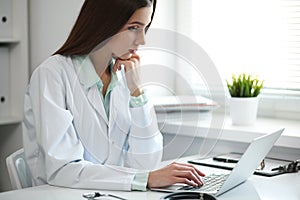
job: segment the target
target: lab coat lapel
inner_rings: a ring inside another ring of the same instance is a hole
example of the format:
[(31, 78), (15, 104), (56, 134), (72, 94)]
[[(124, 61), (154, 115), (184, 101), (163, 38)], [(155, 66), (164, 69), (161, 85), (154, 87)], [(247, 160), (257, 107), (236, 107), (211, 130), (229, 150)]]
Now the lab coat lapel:
[(89, 89), (88, 94), (87, 96), (90, 103), (102, 118), (103, 118), (107, 125), (108, 125), (108, 120), (104, 107), (103, 102), (101, 100), (100, 94), (98, 89), (96, 85), (95, 85)]
[[(130, 94), (129, 94), (126, 89), (125, 91), (122, 85), (117, 85), (112, 91), (111, 96), (110, 109), (110, 113), (109, 128), (112, 130), (116, 124), (117, 125), (122, 129), (125, 129), (122, 127), (127, 126), (125, 127), (129, 126), (130, 116), (128, 106), (129, 106), (129, 102)], [(123, 121), (125, 120), (128, 120), (128, 122)]]
[(117, 111), (118, 107), (118, 105), (116, 101), (115, 96), (116, 89), (113, 89), (111, 93), (110, 109), (110, 115), (109, 126), (110, 130), (113, 128), (116, 122), (118, 113)]

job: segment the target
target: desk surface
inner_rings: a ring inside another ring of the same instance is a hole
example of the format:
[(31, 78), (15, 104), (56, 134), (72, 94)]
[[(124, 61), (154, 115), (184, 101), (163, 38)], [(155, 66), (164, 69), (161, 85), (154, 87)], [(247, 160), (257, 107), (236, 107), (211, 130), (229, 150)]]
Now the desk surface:
[[(239, 199), (248, 200), (280, 200), (284, 199), (293, 200), (300, 200), (300, 173), (294, 173), (292, 174), (288, 174), (272, 177), (265, 177), (253, 175), (244, 183), (218, 197), (218, 200), (241, 200)], [(64, 200), (68, 199), (77, 200), (83, 200), (82, 194), (86, 192), (93, 192), (96, 190), (85, 190), (73, 189), (44, 185), (42, 186), (35, 187), (19, 190), (11, 191), (0, 193), (0, 200), (19, 200), (23, 199), (38, 200)], [(134, 200), (138, 199), (145, 200), (154, 200), (166, 195), (166, 193), (154, 192), (150, 191), (146, 192), (133, 192), (111, 191), (107, 191), (99, 190), (99, 192), (108, 193), (120, 196), (129, 200)], [(224, 172), (229, 173), (229, 171), (220, 169), (197, 166), (202, 171), (207, 174), (214, 172)], [(194, 156), (180, 159), (179, 162), (185, 162), (190, 159), (197, 158)], [(164, 165), (167, 164), (172, 161), (164, 162)], [(107, 198), (98, 198), (101, 199), (109, 199)]]

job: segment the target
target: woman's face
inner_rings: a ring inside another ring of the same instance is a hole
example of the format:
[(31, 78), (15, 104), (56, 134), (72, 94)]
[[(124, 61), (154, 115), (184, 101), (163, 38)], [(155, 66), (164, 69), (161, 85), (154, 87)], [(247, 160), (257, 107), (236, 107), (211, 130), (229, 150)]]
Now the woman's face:
[(144, 45), (145, 43), (145, 30), (146, 26), (150, 23), (153, 8), (152, 6), (150, 7), (144, 7), (137, 10), (134, 13), (122, 29), (120, 30), (118, 34), (114, 35), (111, 39), (107, 44), (108, 48), (109, 47), (113, 57), (116, 58), (125, 59), (123, 60), (129, 59), (132, 55), (132, 54), (136, 52), (139, 46), (140, 45)]

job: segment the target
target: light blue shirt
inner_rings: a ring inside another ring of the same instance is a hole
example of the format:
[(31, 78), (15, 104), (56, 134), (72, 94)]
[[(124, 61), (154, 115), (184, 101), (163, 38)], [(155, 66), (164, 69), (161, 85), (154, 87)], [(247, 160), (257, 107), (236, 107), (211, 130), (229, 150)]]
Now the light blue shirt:
[[(90, 56), (76, 56), (72, 59), (79, 65), (75, 65), (80, 67), (78, 77), (79, 75), (82, 80), (85, 80), (86, 86), (89, 87), (95, 84), (96, 84), (99, 90), (101, 98), (106, 114), (109, 120), (109, 113), (111, 92), (116, 85), (117, 85), (119, 81), (117, 76), (112, 70), (112, 69), (114, 65), (114, 61), (112, 60), (109, 65), (109, 67), (111, 70), (111, 80), (106, 92), (105, 96), (102, 95), (103, 85), (103, 83), (100, 78), (96, 72), (92, 62), (89, 57)], [(147, 182), (149, 174), (149, 172), (144, 172), (146, 173), (137, 173), (134, 178), (131, 187), (132, 190), (135, 190), (146, 191)], [(144, 93), (137, 97), (131, 96), (130, 103), (129, 107), (137, 107), (142, 106), (146, 104), (148, 100), (146, 94)]]

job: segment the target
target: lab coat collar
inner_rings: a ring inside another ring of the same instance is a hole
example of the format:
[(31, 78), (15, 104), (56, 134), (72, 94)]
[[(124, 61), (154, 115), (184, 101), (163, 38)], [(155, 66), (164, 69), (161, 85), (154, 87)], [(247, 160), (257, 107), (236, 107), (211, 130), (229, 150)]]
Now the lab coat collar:
[(95, 84), (99, 82), (101, 80), (97, 74), (94, 67), (92, 62), (89, 56), (74, 56), (73, 58), (74, 60), (77, 73), (78, 77), (80, 81), (86, 89), (90, 88), (91, 87)]
[[(89, 56), (87, 55), (85, 56), (74, 56), (73, 59), (75, 61), (75, 65), (78, 76), (80, 81), (84, 86), (87, 89), (91, 87), (95, 84), (101, 85), (102, 83), (101, 79), (99, 77), (96, 72), (93, 64)], [(112, 78), (111, 82), (110, 87), (111, 88), (115, 87), (118, 81), (115, 73), (112, 72), (112, 69), (115, 61), (112, 59), (109, 64), (109, 67), (112, 73)]]

